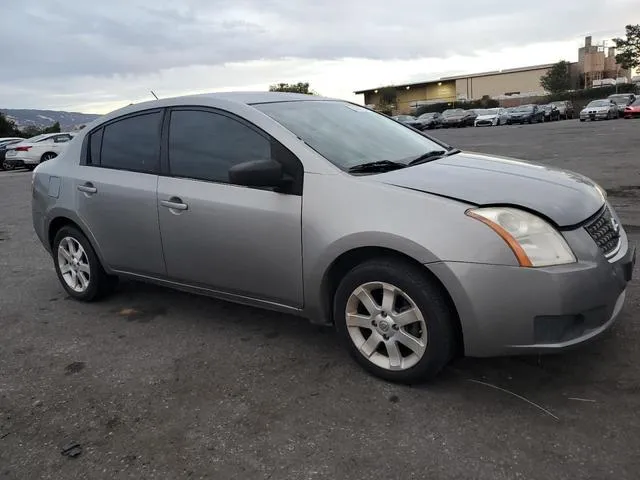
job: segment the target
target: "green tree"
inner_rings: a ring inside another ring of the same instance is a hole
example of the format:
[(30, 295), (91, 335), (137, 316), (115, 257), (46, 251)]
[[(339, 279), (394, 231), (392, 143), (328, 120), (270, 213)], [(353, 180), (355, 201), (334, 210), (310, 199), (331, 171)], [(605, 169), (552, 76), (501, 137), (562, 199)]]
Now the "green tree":
[(570, 89), (571, 85), (570, 67), (570, 63), (564, 60), (558, 62), (552, 66), (546, 74), (540, 78), (540, 85), (548, 92), (554, 94), (564, 92)]
[(310, 89), (310, 84), (307, 82), (300, 82), (295, 84), (282, 83), (274, 84), (269, 87), (269, 91), (276, 92), (283, 92), (298, 93), (312, 95), (318, 94)]
[(0, 111), (0, 137), (16, 137), (21, 136), (19, 131), (16, 126), (14, 122), (6, 118), (6, 116)]
[(617, 53), (616, 58), (616, 62), (621, 65), (624, 69), (629, 70), (636, 68), (640, 66), (640, 24), (635, 25), (628, 25), (625, 27), (626, 31), (626, 38), (617, 38), (613, 39), (616, 45)]
[(54, 124), (49, 127), (44, 128), (42, 131), (43, 134), (55, 133), (59, 133), (61, 132), (61, 128), (59, 122), (55, 122)]

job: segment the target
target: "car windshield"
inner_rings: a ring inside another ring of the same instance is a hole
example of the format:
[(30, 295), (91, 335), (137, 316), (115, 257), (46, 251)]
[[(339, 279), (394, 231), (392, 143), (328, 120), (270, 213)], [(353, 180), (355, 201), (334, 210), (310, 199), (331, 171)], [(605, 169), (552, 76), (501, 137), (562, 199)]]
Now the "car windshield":
[(603, 107), (611, 105), (609, 100), (594, 100), (587, 105), (587, 107)]
[(427, 119), (432, 118), (436, 116), (436, 113), (424, 113), (417, 118), (422, 119)]
[(499, 113), (499, 109), (497, 108), (492, 108), (484, 111), (484, 114), (487, 115), (496, 115)]
[(407, 162), (430, 151), (443, 150), (443, 146), (421, 134), (367, 108), (341, 101), (324, 101), (316, 100), (257, 104), (252, 106), (269, 116), (289, 130), (333, 164), (344, 170), (366, 163), (382, 161)]
[(448, 110), (443, 111), (442, 116), (448, 117), (446, 116), (457, 116), (462, 115), (464, 114), (464, 110), (460, 109), (448, 109)]
[(533, 110), (533, 106), (529, 105), (522, 105), (524, 106), (517, 107), (515, 110), (515, 111), (522, 112), (528, 112)]
[(640, 97), (638, 97), (634, 102), (629, 105), (636, 106), (640, 106)]
[(414, 117), (407, 115), (399, 115), (392, 118), (402, 121), (407, 121), (414, 120)]
[(486, 115), (490, 113), (489, 110), (485, 109), (474, 109), (476, 110), (472, 110), (478, 115)]

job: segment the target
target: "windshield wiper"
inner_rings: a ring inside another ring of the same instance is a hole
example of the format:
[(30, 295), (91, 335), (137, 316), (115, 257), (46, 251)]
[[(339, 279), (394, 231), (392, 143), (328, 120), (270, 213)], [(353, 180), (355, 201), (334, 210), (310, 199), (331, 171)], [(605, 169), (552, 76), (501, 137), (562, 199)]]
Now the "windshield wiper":
[(353, 166), (348, 169), (348, 173), (356, 173), (379, 172), (384, 172), (402, 168), (404, 168), (408, 165), (402, 163), (385, 160), (365, 163)]
[(443, 157), (459, 153), (462, 151), (458, 149), (452, 148), (448, 150), (436, 150), (427, 152), (414, 159), (408, 163), (408, 166), (411, 166), (420, 164), (435, 160)]

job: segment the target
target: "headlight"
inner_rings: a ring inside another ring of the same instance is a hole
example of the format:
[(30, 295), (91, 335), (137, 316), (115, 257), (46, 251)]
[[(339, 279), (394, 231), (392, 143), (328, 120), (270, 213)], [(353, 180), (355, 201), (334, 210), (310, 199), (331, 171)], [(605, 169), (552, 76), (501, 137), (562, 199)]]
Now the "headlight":
[(507, 207), (488, 207), (467, 210), (466, 215), (481, 221), (491, 228), (504, 240), (514, 253), (520, 265), (524, 267), (539, 267), (564, 264), (576, 262), (576, 258), (565, 240), (555, 228), (539, 217), (519, 209)]

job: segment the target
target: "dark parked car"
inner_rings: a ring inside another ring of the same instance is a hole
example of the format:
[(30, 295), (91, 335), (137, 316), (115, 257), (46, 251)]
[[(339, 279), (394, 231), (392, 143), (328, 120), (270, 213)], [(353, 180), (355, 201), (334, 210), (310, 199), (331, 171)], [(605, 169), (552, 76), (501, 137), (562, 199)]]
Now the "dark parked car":
[(551, 102), (558, 108), (559, 112), (560, 119), (572, 119), (574, 115), (574, 107), (571, 101), (566, 100), (562, 101)]
[(543, 110), (544, 116), (544, 120), (545, 122), (549, 121), (560, 120), (560, 111), (553, 103), (548, 104), (540, 105), (539, 108)]
[(418, 122), (420, 122), (420, 130), (440, 128), (442, 125), (442, 115), (438, 112), (429, 112), (421, 115), (417, 117)]
[(21, 138), (3, 138), (5, 139), (0, 138), (0, 170), (11, 170), (16, 167), (12, 164), (10, 164), (5, 162), (7, 150), (11, 148), (10, 146), (21, 142), (25, 140)]
[(516, 107), (511, 114), (511, 120), (512, 124), (522, 124), (527, 123), (531, 124), (535, 122), (544, 122), (544, 111), (536, 105), (521, 105), (523, 106)]
[(471, 110), (466, 110), (458, 108), (456, 109), (449, 109), (445, 110), (442, 114), (442, 125), (444, 128), (455, 127), (460, 127), (473, 126), (476, 118), (477, 114)]
[(410, 115), (397, 115), (392, 117), (393, 119), (406, 125), (410, 126), (414, 128), (421, 129), (421, 122), (420, 122), (414, 117)]
[(618, 117), (624, 117), (625, 108), (629, 105), (635, 101), (636, 97), (633, 93), (628, 93), (624, 94), (613, 94), (606, 98), (616, 103), (618, 110)]

